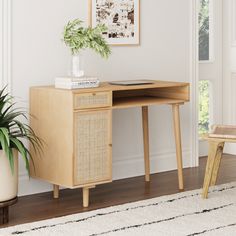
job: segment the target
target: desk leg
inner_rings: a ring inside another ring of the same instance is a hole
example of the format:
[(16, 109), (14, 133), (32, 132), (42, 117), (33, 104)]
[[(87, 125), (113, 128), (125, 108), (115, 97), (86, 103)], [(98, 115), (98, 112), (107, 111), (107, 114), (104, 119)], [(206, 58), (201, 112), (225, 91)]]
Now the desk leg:
[(182, 153), (181, 138), (180, 121), (179, 108), (179, 104), (175, 104), (173, 105), (172, 106), (173, 115), (174, 125), (175, 140), (176, 146), (176, 153), (177, 161), (178, 173), (179, 189), (182, 190), (184, 189), (183, 178), (183, 174)]
[(93, 188), (95, 188), (95, 186), (90, 186), (88, 187), (83, 187), (82, 192), (83, 190), (83, 207), (88, 207), (89, 205), (89, 190)]
[(58, 199), (59, 197), (59, 185), (57, 185), (53, 184), (53, 197), (54, 199)]
[(143, 106), (142, 109), (142, 116), (143, 132), (143, 136), (144, 150), (144, 154), (145, 172), (145, 181), (148, 182), (150, 181), (150, 168), (149, 151), (149, 139), (148, 122), (148, 106)]
[(89, 188), (85, 187), (84, 189), (83, 187), (83, 207), (88, 207), (89, 203)]

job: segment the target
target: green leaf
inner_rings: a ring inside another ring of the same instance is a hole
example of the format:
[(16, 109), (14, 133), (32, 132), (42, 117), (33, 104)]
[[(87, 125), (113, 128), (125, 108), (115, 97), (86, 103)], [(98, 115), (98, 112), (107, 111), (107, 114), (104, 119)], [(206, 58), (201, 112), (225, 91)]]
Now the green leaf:
[(14, 161), (13, 148), (19, 151), (20, 155), (25, 162), (26, 168), (29, 174), (29, 158), (33, 159), (32, 158), (31, 154), (27, 148), (26, 148), (21, 140), (26, 140), (30, 142), (35, 152), (37, 151), (41, 152), (42, 148), (42, 140), (38, 137), (30, 126), (20, 121), (22, 119), (27, 120), (27, 114), (25, 110), (21, 108), (15, 108), (15, 103), (12, 103), (13, 98), (7, 93), (5, 93), (5, 88), (2, 90), (0, 90), (0, 146), (5, 154), (9, 161), (9, 164), (11, 168), (12, 173), (14, 173)]
[(9, 133), (7, 128), (0, 128), (0, 133), (1, 131), (3, 135), (4, 135), (7, 142), (7, 145), (10, 146)]
[(24, 146), (23, 143), (15, 138), (10, 138), (11, 142), (15, 145), (15, 147), (19, 152), (22, 156), (25, 162), (26, 169), (27, 169), (29, 175), (29, 161), (27, 157), (27, 153), (26, 149), (27, 150)]
[(9, 156), (8, 154), (11, 169), (12, 175), (14, 174), (14, 157), (13, 152), (11, 148), (9, 148), (8, 153), (9, 151)]
[(63, 37), (65, 45), (69, 47), (71, 51), (72, 55), (74, 55), (78, 53), (83, 49), (89, 48), (92, 49), (99, 54), (100, 54), (100, 56), (104, 58), (108, 58), (111, 53), (111, 50), (105, 39), (104, 39), (102, 34), (107, 31), (107, 27), (103, 24), (98, 24), (95, 28), (87, 27), (88, 28), (81, 27), (82, 21), (78, 19), (76, 19), (71, 22), (70, 20), (64, 28), (63, 35)]
[(7, 140), (6, 142), (5, 136), (1, 131), (0, 134), (0, 142), (4, 152), (6, 155), (9, 161), (12, 173), (13, 175), (14, 171), (14, 160), (12, 150), (10, 147), (10, 146), (7, 145)]

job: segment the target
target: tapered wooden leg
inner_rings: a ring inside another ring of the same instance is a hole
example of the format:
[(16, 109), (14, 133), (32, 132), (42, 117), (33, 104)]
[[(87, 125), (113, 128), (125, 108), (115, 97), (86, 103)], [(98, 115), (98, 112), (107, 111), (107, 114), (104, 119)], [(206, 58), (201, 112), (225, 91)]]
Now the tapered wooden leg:
[(83, 207), (88, 207), (89, 203), (89, 188), (85, 187), (83, 189)]
[(177, 161), (178, 173), (179, 189), (182, 190), (184, 189), (183, 178), (183, 172), (182, 155), (181, 137), (180, 123), (179, 106), (179, 104), (175, 104), (173, 105), (172, 106), (173, 115), (174, 125), (175, 140), (176, 146), (176, 155)]
[[(221, 142), (213, 141), (209, 141), (209, 145), (208, 149), (209, 149), (208, 153), (208, 157), (207, 162), (205, 174), (203, 188), (202, 196), (203, 198), (207, 198), (208, 194), (209, 187), (211, 183), (214, 167), (217, 169), (218, 164), (215, 166), (215, 162), (217, 154), (219, 151), (219, 149), (222, 149), (223, 143)], [(216, 175), (215, 180), (217, 176), (218, 175)], [(217, 171), (218, 173), (218, 170)]]
[(148, 182), (150, 181), (150, 168), (149, 151), (149, 139), (148, 122), (148, 106), (143, 106), (142, 109), (142, 115), (143, 133), (143, 137), (144, 151), (144, 155), (145, 173), (145, 181)]
[(88, 186), (90, 187), (85, 187), (82, 189), (83, 193), (83, 207), (88, 207), (89, 205), (89, 191), (91, 188), (95, 188), (95, 186)]
[(58, 199), (59, 197), (59, 185), (57, 185), (53, 184), (53, 197), (54, 199)]
[(224, 142), (223, 142), (218, 145), (218, 146), (216, 155), (214, 163), (213, 171), (210, 185), (213, 186), (216, 184), (218, 174), (221, 161), (224, 147)]

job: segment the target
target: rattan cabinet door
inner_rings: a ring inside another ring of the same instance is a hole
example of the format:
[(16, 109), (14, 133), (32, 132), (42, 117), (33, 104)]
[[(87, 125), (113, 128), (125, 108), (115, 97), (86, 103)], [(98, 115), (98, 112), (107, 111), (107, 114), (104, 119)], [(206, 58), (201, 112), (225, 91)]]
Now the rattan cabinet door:
[(79, 112), (75, 113), (75, 131), (75, 152), (74, 183), (76, 186), (81, 185), (85, 185), (94, 183), (98, 184), (100, 182), (110, 182), (112, 179), (111, 173), (112, 167), (112, 152), (111, 135), (112, 115), (111, 110), (101, 110), (99, 111), (89, 111)]

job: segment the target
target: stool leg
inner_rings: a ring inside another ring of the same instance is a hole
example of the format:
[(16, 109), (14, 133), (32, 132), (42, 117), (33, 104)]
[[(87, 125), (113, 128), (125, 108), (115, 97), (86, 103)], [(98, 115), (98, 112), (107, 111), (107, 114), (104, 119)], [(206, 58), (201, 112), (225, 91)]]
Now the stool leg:
[(142, 109), (142, 117), (143, 131), (143, 135), (144, 151), (144, 155), (145, 173), (145, 181), (148, 182), (150, 181), (150, 168), (149, 151), (149, 140), (148, 123), (148, 106), (143, 106)]
[(213, 141), (209, 141), (209, 147), (207, 163), (206, 168), (204, 180), (202, 196), (203, 198), (207, 198), (208, 194), (209, 187), (211, 182), (213, 172), (215, 161), (215, 160), (219, 146), (220, 146), (221, 148), (222, 144), (221, 142)]
[(213, 186), (217, 183), (216, 182), (218, 174), (221, 161), (224, 147), (224, 141), (222, 144), (221, 142), (218, 146), (218, 147), (214, 163), (213, 171), (210, 185)]

